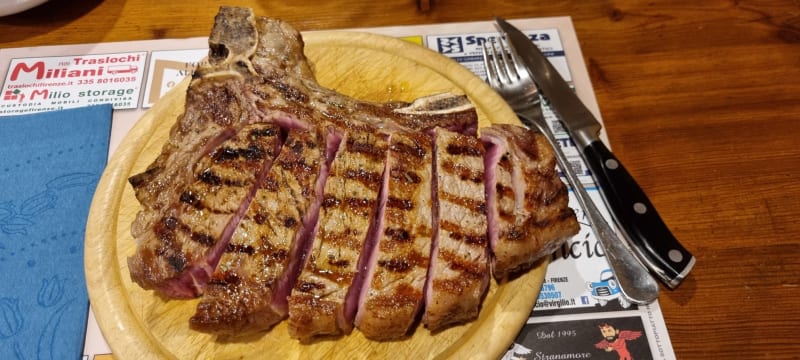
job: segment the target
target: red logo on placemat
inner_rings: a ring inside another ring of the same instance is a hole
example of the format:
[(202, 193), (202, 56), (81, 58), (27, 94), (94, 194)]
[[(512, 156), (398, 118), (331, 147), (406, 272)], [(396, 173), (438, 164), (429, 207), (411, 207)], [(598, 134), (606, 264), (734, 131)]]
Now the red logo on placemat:
[(15, 100), (19, 102), (23, 102), (25, 98), (25, 93), (18, 89), (14, 89), (16, 90), (6, 90), (4, 94), (3, 99), (5, 101), (13, 101)]

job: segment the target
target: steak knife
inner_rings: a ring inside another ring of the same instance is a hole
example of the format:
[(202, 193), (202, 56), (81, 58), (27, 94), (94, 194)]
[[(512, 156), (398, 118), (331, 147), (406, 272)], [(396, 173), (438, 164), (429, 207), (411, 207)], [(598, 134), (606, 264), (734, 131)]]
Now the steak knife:
[(640, 260), (669, 288), (676, 288), (692, 269), (696, 261), (695, 257), (681, 245), (668, 228), (644, 192), (627, 170), (599, 138), (598, 134), (602, 126), (576, 95), (554, 67), (526, 35), (502, 18), (495, 18), (498, 28), (506, 35), (512, 51), (516, 52), (532, 76), (541, 93), (547, 100), (573, 139), (598, 186), (601, 196), (608, 206), (613, 219), (622, 232), (623, 238), (628, 241)]

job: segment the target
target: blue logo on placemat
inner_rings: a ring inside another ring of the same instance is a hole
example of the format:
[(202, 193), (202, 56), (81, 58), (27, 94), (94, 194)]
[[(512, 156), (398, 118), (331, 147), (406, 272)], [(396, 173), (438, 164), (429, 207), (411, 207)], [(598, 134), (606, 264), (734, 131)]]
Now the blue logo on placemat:
[(464, 50), (461, 37), (443, 37), (437, 39), (437, 44), (438, 52), (444, 54), (448, 54), (459, 53), (464, 52)]

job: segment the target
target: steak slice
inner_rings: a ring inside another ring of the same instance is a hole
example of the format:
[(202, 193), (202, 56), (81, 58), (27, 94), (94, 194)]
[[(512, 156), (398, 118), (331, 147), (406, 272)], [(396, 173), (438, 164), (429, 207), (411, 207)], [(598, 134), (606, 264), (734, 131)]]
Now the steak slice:
[(555, 171), (555, 158), (551, 145), (541, 133), (512, 125), (496, 124), (481, 130), (481, 138), (487, 148), (485, 185), (487, 197), (487, 209), (489, 224), (489, 240), (493, 255), (493, 275), (499, 280), (512, 273), (529, 269), (538, 259), (556, 250), (564, 240), (578, 233), (579, 228), (574, 211), (568, 207), (568, 190)]
[(280, 147), (280, 129), (273, 124), (257, 123), (248, 126), (212, 149), (191, 167), (192, 181), (170, 190), (176, 198), (161, 211), (143, 210), (140, 215), (150, 216), (154, 213), (160, 216), (154, 225), (145, 229), (139, 238), (137, 252), (127, 260), (132, 279), (145, 289), (156, 289), (163, 293), (176, 298), (190, 298), (202, 293), (249, 201), (252, 197), (259, 179), (265, 174)]
[(434, 238), (426, 289), (426, 306), (422, 321), (430, 331), (437, 331), (454, 324), (471, 320), (477, 317), (483, 296), (489, 283), (489, 271), (487, 243), (487, 222), (483, 180), (484, 176), (484, 148), (476, 137), (455, 133), (441, 128), (435, 130), (434, 175), (436, 179), (435, 188)]
[(375, 340), (395, 340), (406, 336), (414, 325), (423, 303), (423, 294), (428, 268), (433, 232), (432, 215), (432, 137), (420, 132), (395, 132), (390, 138), (388, 159), (382, 201), (385, 205), (379, 216), (376, 228), (378, 243), (370, 261), (358, 311), (355, 320), (355, 325), (367, 338)]
[(369, 265), (363, 263), (368, 259), (359, 255), (369, 252), (375, 241), (371, 224), (376, 210), (387, 154), (387, 140), (385, 135), (371, 131), (351, 131), (344, 135), (341, 146), (334, 159), (325, 185), (319, 219), (307, 261), (288, 299), (289, 311), (289, 332), (292, 337), (305, 341), (316, 335), (337, 335), (349, 333), (352, 329), (357, 303), (365, 273), (359, 270)]
[(317, 195), (321, 190), (327, 170), (325, 155), (326, 143), (322, 131), (290, 130), (286, 141), (269, 172), (261, 183), (244, 217), (233, 234), (217, 269), (212, 277), (194, 316), (189, 320), (193, 329), (226, 334), (243, 334), (267, 329), (285, 317), (287, 312), (286, 297), (293, 286), (299, 270), (298, 261), (305, 257), (306, 245), (318, 215), (319, 203)]

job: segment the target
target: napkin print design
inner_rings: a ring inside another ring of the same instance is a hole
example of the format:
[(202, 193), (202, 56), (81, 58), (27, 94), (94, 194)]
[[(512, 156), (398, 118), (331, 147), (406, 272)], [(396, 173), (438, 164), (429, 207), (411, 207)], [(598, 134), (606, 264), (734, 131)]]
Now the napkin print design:
[(0, 271), (3, 275), (0, 285), (0, 359), (78, 359), (82, 354), (88, 304), (83, 268), (83, 247), (86, 219), (95, 188), (106, 162), (111, 119), (111, 105), (104, 105), (53, 112), (0, 118)]

